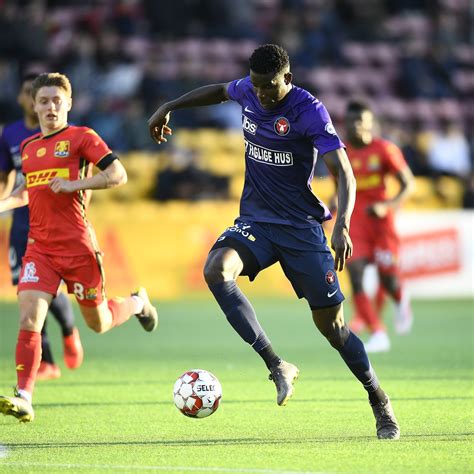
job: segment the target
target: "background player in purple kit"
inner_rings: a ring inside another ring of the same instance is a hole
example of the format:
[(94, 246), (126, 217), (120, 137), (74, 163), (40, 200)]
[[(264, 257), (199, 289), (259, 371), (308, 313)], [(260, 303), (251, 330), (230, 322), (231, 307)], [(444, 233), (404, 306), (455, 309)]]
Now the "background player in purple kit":
[[(21, 142), (28, 137), (40, 131), (38, 119), (33, 107), (33, 101), (31, 95), (31, 85), (37, 74), (31, 73), (23, 76), (21, 88), (18, 95), (18, 102), (23, 112), (23, 118), (17, 121), (5, 125), (0, 132), (0, 196), (10, 194), (11, 181), (10, 176), (15, 175), (14, 187), (20, 185), (23, 179), (21, 164), (20, 147)], [(57, 296), (53, 299), (49, 309), (60, 325), (63, 337), (65, 364), (71, 369), (79, 368), (83, 359), (83, 351), (78, 331), (74, 324), (74, 316), (71, 303), (64, 293), (59, 292)], [(17, 286), (23, 258), (26, 249), (29, 227), (29, 214), (28, 205), (14, 210), (10, 236), (9, 260), (12, 276), (12, 284)], [(54, 362), (46, 328), (46, 321), (42, 331), (42, 359), (37, 378), (43, 380), (58, 378), (61, 374), (60, 369)]]
[[(205, 280), (232, 327), (262, 357), (270, 372), (270, 377), (276, 384), (278, 405), (285, 405), (293, 392), (293, 384), (299, 373), (297, 366), (283, 360), (275, 353), (267, 336), (257, 320), (254, 309), (235, 283), (238, 275), (247, 275), (252, 281), (261, 270), (279, 262), (299, 298), (304, 297), (309, 303), (315, 325), (339, 353), (349, 368), (366, 389), (376, 420), (377, 436), (382, 439), (399, 439), (400, 431), (389, 399), (380, 386), (366, 354), (362, 341), (346, 327), (341, 303), (344, 299), (335, 270), (342, 270), (352, 251), (349, 228), (355, 197), (355, 180), (344, 148), (322, 103), (305, 90), (293, 85), (288, 56), (285, 50), (276, 45), (265, 45), (256, 49), (250, 57), (250, 76), (229, 83), (204, 86), (160, 106), (149, 120), (150, 133), (157, 144), (173, 133), (169, 126), (170, 112), (182, 108), (216, 104), (230, 100), (237, 101), (242, 107), (246, 167), (245, 182), (240, 204), (240, 217), (218, 239), (209, 253), (204, 270)], [(311, 191), (312, 173), (319, 154), (337, 179), (339, 210), (331, 241), (335, 256), (329, 251), (321, 223), (331, 217), (329, 210)]]

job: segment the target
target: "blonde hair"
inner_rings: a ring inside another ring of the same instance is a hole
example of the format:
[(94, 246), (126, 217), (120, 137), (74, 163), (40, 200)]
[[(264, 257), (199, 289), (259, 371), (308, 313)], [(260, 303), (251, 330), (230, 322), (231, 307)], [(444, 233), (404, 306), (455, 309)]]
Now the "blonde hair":
[(40, 88), (45, 87), (49, 87), (53, 86), (63, 89), (70, 98), (72, 95), (72, 89), (71, 84), (67, 76), (56, 72), (54, 73), (44, 73), (40, 74), (36, 77), (32, 83), (32, 89), (31, 93), (34, 100)]

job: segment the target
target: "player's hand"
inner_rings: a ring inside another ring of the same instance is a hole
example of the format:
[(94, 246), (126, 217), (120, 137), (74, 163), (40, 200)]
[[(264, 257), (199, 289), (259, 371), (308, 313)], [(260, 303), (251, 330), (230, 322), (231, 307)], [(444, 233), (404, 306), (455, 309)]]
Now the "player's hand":
[(367, 211), (370, 216), (379, 218), (383, 218), (387, 216), (389, 209), (389, 207), (387, 203), (383, 202), (376, 202), (369, 206), (368, 205)]
[(353, 245), (348, 231), (345, 227), (340, 227), (336, 225), (333, 231), (331, 241), (331, 247), (335, 253), (335, 264), (334, 269), (337, 271), (342, 271), (344, 268), (346, 260), (352, 256)]
[(163, 142), (168, 142), (164, 135), (172, 135), (172, 129), (168, 125), (170, 118), (170, 113), (164, 107), (160, 107), (150, 118), (148, 121), (149, 131), (152, 138), (157, 144), (161, 144)]
[(75, 191), (75, 190), (71, 181), (63, 179), (64, 178), (54, 178), (49, 182), (49, 186), (52, 191), (57, 194), (58, 193), (70, 193)]

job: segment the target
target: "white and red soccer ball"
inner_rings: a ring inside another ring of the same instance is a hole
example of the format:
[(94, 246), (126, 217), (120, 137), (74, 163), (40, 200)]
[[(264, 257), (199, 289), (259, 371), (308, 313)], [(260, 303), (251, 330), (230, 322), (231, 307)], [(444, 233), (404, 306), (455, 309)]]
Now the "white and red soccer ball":
[(186, 416), (196, 418), (203, 418), (209, 416), (217, 410), (222, 394), (221, 384), (213, 374), (205, 370), (199, 369), (192, 369), (181, 375), (174, 384), (173, 393), (174, 402), (177, 408)]

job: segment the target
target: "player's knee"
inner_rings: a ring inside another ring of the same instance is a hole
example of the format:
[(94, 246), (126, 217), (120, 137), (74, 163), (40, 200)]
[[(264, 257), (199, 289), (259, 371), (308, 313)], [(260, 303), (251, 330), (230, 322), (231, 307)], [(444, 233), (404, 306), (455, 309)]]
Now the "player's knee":
[(226, 249), (216, 249), (210, 253), (206, 261), (203, 271), (205, 281), (209, 285), (213, 285), (236, 278), (236, 276), (238, 263), (241, 261), (234, 257), (239, 255), (234, 251)]
[(349, 331), (345, 325), (341, 327), (334, 327), (326, 336), (326, 338), (332, 347), (333, 347), (337, 350), (341, 350), (349, 336)]
[(400, 284), (397, 275), (393, 273), (381, 273), (380, 276), (383, 287), (389, 294), (393, 295), (398, 289)]
[(204, 279), (208, 285), (212, 285), (220, 283), (224, 281), (224, 274), (223, 270), (222, 265), (217, 264), (215, 259), (208, 258), (205, 264), (203, 271)]
[(20, 329), (28, 331), (40, 332), (42, 329), (44, 320), (40, 320), (36, 314), (26, 313), (20, 315)]
[(332, 346), (338, 350), (342, 348), (349, 335), (349, 331), (344, 322), (342, 304), (337, 305), (337, 306), (313, 310), (313, 319), (319, 330)]
[(109, 330), (110, 329), (110, 325), (106, 325), (104, 322), (99, 319), (95, 320), (86, 320), (86, 322), (89, 328), (90, 328), (95, 332), (99, 334), (101, 334)]
[(351, 279), (351, 284), (354, 295), (363, 291), (363, 286), (362, 279)]

